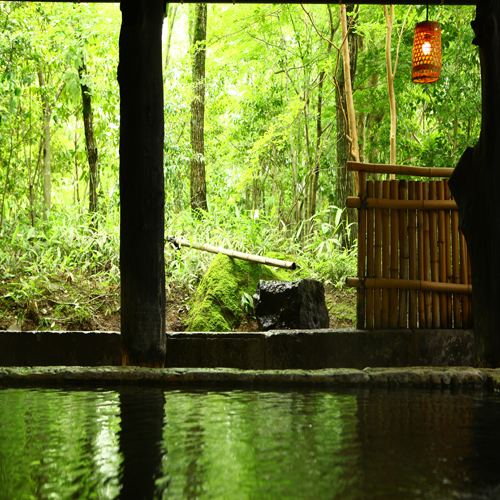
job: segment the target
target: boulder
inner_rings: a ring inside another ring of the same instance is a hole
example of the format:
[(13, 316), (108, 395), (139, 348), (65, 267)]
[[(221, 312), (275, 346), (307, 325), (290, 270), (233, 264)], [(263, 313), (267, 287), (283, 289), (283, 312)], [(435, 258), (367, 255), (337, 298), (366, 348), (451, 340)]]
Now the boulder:
[(256, 293), (253, 297), (255, 315), (260, 329), (265, 331), (275, 329), (320, 329), (329, 327), (329, 316), (325, 301), (324, 285), (319, 281), (307, 278), (297, 281), (259, 281)]

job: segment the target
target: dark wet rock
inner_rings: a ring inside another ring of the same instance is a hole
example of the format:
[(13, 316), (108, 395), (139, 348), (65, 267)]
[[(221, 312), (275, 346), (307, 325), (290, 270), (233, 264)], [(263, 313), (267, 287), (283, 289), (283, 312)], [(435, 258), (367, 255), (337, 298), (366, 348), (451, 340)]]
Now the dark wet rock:
[(309, 279), (304, 279), (297, 281), (290, 282), (284, 281), (260, 281), (257, 287), (257, 292), (253, 297), (255, 314), (260, 329), (264, 331), (280, 329), (320, 329), (329, 327), (329, 316), (325, 301), (324, 286), (320, 281)]

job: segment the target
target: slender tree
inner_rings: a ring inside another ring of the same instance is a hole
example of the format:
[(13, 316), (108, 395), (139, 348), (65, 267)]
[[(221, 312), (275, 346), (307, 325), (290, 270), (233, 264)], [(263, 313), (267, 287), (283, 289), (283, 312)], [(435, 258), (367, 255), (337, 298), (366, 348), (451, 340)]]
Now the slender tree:
[(89, 164), (89, 212), (92, 218), (92, 226), (96, 229), (96, 220), (95, 215), (98, 211), (98, 188), (99, 182), (98, 159), (98, 151), (94, 135), (93, 125), (92, 98), (90, 89), (88, 83), (88, 76), (86, 66), (82, 55), (82, 60), (79, 69), (79, 73), (82, 101), (82, 110), (86, 143), (86, 153)]
[(207, 211), (207, 196), (205, 168), (204, 127), (205, 101), (205, 69), (206, 47), (207, 15), (207, 3), (197, 3), (195, 8), (193, 42), (192, 74), (193, 90), (193, 95), (191, 103), (191, 142), (192, 154), (190, 164), (190, 179), (191, 183), (190, 196), (192, 210), (198, 213), (200, 209)]

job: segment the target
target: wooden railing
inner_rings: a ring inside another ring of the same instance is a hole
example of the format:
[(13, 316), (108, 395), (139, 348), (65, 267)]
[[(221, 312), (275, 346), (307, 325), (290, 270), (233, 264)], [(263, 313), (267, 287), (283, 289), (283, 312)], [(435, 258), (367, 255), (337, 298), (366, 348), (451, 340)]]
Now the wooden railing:
[(357, 278), (347, 278), (347, 285), (357, 287), (357, 329), (411, 328), (470, 328), (472, 324), (471, 310), (472, 288), (470, 284), (470, 268), (465, 239), (460, 229), (457, 207), (449, 191), (447, 179), (426, 181), (416, 180), (367, 180), (367, 173), (378, 174), (394, 173), (407, 176), (424, 176), (429, 178), (450, 177), (454, 169), (448, 168), (430, 168), (367, 164), (350, 162), (347, 169), (359, 172), (358, 184), (359, 188), (358, 197), (349, 197), (348, 207), (358, 207), (358, 261)]

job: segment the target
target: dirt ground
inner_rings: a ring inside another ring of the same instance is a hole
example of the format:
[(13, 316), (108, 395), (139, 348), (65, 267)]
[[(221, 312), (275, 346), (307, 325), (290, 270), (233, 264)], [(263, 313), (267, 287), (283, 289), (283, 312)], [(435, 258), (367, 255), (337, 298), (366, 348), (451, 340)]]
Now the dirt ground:
[[(81, 287), (77, 300), (74, 292), (68, 295), (61, 291), (49, 294), (45, 297), (19, 304), (5, 299), (0, 302), (0, 330), (14, 330), (33, 331), (37, 330), (78, 331), (120, 331), (119, 288), (115, 288), (107, 295), (102, 289), (97, 296), (95, 289), (91, 292)], [(339, 289), (332, 286), (327, 282), (325, 286), (325, 300), (330, 316), (330, 328), (342, 328), (355, 326), (356, 293), (351, 289)], [(170, 290), (166, 298), (166, 330), (174, 332), (184, 331), (184, 324), (188, 314), (191, 295), (184, 290)], [(257, 321), (252, 316), (245, 316), (237, 331), (244, 332), (258, 331)], [(89, 305), (84, 314), (77, 308), (58, 309), (58, 305), (66, 302)]]

